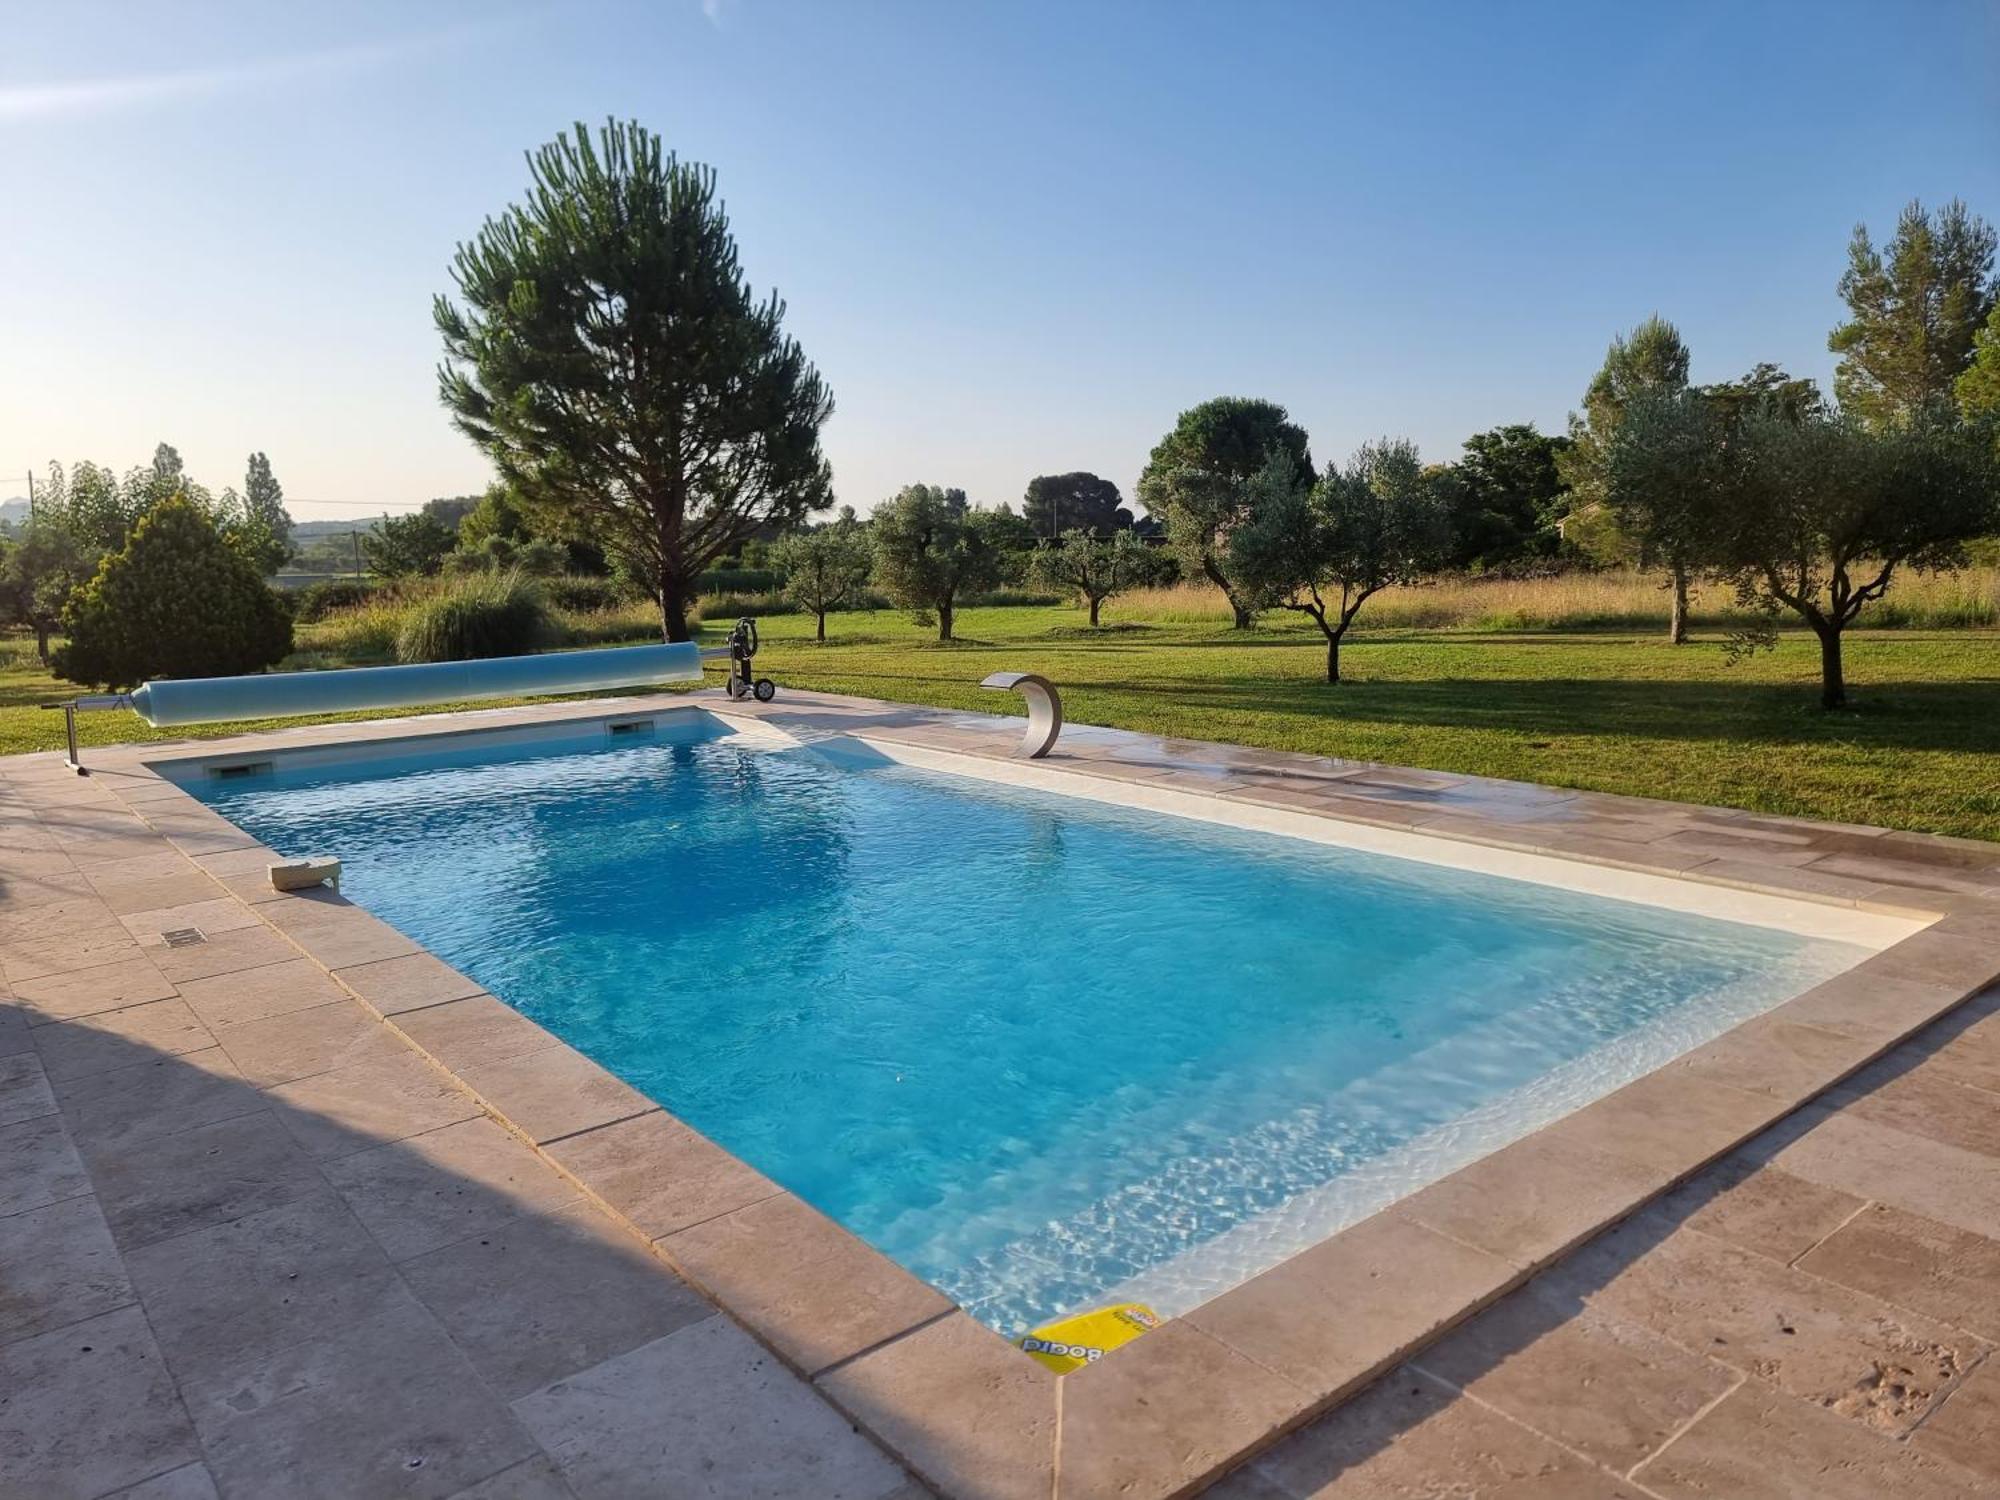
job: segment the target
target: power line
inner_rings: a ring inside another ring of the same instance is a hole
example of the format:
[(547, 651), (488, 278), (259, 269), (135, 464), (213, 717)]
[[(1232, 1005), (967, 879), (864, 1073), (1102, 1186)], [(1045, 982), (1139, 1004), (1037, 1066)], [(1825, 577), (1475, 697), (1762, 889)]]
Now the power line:
[[(395, 510), (399, 505), (415, 509), (430, 503), (429, 499), (417, 501), (399, 502), (323, 500), (295, 498), (286, 494), (282, 502), (288, 507), (295, 505), (358, 509), (378, 513)], [(456, 497), (432, 497), (437, 498), (460, 498)]]

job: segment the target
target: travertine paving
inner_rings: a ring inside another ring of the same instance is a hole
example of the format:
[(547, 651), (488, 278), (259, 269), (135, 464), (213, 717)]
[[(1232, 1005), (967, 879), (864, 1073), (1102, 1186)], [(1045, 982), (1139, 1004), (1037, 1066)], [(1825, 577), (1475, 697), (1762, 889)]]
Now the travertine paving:
[[(2000, 850), (1981, 845), (1075, 728), (1060, 752), (1072, 771), (1852, 904), (1949, 912), (1950, 933), (1821, 994), (1805, 1017), (1699, 1053), (1587, 1134), (1554, 1127), (1183, 1320), (1061, 1387), (922, 1287), (852, 1255), (854, 1241), (384, 925), (343, 902), (275, 897), (260, 876), (269, 851), (167, 788), (106, 772), (80, 781), (45, 756), (0, 762), (0, 1495), (919, 1496), (906, 1464), (953, 1496), (1185, 1494), (1253, 1451), (1215, 1493), (1242, 1496), (2000, 1496), (2000, 989), (1955, 1009), (1969, 973), (2000, 976)], [(802, 736), (854, 729), (990, 755), (1014, 737), (1005, 722), (797, 694), (758, 712)], [(1307, 1391), (1336, 1388), (1397, 1346), (1419, 1351), (1360, 1395), (1268, 1447)], [(1579, 1249), (1563, 1250), (1678, 1177), (1692, 1137), (1731, 1154)], [(411, 731), (383, 724), (303, 730), (262, 743), (312, 743)], [(1950, 1012), (1857, 1074), (1854, 1063), (1942, 1010)], [(467, 723), (562, 717), (578, 704), (460, 719)], [(1438, 1339), (1435, 1310), (1493, 1304)], [(207, 941), (173, 948), (163, 934), (190, 926)]]

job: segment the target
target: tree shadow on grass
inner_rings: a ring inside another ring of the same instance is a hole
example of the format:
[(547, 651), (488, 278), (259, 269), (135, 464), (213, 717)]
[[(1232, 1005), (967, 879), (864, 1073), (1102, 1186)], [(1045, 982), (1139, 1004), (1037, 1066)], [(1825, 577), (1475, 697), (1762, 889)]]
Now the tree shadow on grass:
[[(1357, 679), (1334, 685), (1321, 682), (1181, 682), (1159, 688), (1163, 700), (1209, 708), (1220, 714), (1255, 712), (1447, 729), (1477, 729), (1556, 737), (1597, 736), (1706, 741), (1744, 738), (1785, 743), (1845, 743), (1920, 750), (2000, 750), (2000, 681), (1861, 683), (1850, 708), (1829, 713), (1819, 708), (1811, 685), (1634, 679), (1460, 679), (1410, 681)], [(1088, 685), (1108, 692), (1130, 689), (1114, 681)]]

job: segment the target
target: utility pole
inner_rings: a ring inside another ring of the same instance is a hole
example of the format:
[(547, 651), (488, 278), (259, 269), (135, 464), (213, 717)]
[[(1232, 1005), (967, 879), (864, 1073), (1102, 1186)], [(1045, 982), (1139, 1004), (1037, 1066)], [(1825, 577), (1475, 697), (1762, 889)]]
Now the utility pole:
[(33, 471), (31, 467), (27, 472), (28, 496), (28, 520), (33, 521), (35, 506), (35, 484)]
[(353, 550), (354, 566), (354, 575), (358, 582), (362, 577), (361, 554), (359, 538), (359, 532), (351, 529), (350, 536)]

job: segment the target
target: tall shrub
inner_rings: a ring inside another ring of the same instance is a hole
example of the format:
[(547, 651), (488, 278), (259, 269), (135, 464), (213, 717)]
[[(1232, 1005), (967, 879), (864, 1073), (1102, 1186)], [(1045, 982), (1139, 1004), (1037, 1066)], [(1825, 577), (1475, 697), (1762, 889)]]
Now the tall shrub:
[(73, 594), (63, 615), (69, 643), (52, 654), (52, 669), (71, 681), (125, 688), (154, 677), (196, 677), (254, 672), (277, 663), (293, 649), (291, 617), (240, 551), (230, 546), (204, 511), (183, 495), (159, 503), (139, 520), (122, 550), (105, 559), (92, 579)]

